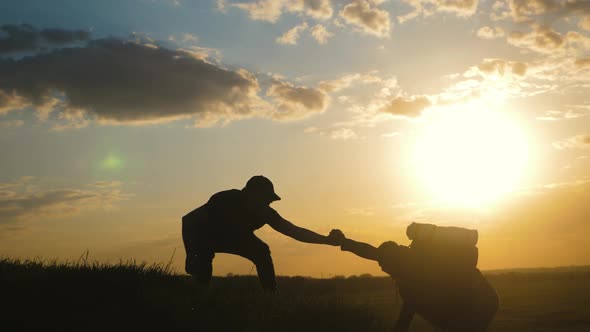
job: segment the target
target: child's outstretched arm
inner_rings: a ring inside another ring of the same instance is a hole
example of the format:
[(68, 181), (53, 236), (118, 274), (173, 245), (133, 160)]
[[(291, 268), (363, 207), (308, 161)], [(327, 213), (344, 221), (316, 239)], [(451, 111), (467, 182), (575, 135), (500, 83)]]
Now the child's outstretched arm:
[(330, 233), (329, 237), (337, 238), (340, 245), (342, 251), (348, 251), (353, 253), (363, 258), (376, 261), (378, 260), (378, 249), (369, 244), (348, 239), (344, 235), (340, 230), (335, 229)]
[(378, 261), (378, 249), (375, 247), (369, 244), (348, 239), (344, 239), (341, 244), (341, 251), (348, 251), (353, 253), (363, 258), (371, 260)]

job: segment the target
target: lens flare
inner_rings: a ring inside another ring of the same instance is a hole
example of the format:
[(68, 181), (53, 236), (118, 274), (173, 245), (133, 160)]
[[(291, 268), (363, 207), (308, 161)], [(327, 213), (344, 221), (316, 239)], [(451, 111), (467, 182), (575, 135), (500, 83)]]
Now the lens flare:
[(107, 170), (114, 171), (122, 169), (124, 165), (124, 162), (122, 158), (115, 154), (111, 154), (106, 157), (106, 158), (102, 160), (100, 165), (102, 170)]

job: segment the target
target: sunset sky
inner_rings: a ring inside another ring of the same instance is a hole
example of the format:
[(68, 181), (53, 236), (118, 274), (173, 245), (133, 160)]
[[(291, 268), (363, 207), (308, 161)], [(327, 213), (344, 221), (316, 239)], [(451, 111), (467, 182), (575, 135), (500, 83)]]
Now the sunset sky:
[[(269, 176), (282, 200), (271, 204), (284, 218), (322, 234), (338, 227), (350, 238), (377, 245), (389, 239), (408, 245), (404, 227), (414, 221), (479, 229), (480, 269), (491, 269), (590, 264), (590, 2), (583, 0), (336, 0), (179, 0), (37, 1), (0, 1), (0, 256), (75, 260), (88, 250), (90, 258), (110, 262), (131, 259), (150, 262), (174, 261), (176, 271), (183, 272), (184, 252), (180, 235), (181, 216), (204, 203), (217, 191), (242, 187), (252, 174)], [(299, 243), (265, 226), (255, 233), (270, 244), (278, 275), (332, 276), (368, 273), (382, 274), (377, 265), (332, 247)], [(235, 256), (218, 255), (213, 266), (216, 275), (256, 273), (251, 262)]]

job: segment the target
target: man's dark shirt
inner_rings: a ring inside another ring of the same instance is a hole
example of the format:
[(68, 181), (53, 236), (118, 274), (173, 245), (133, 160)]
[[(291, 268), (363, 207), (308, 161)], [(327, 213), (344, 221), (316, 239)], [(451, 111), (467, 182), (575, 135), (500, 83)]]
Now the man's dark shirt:
[(184, 216), (183, 220), (187, 219), (196, 224), (197, 228), (203, 231), (208, 231), (214, 234), (221, 234), (229, 236), (250, 233), (260, 228), (266, 224), (272, 224), (280, 217), (276, 211), (267, 205), (255, 206), (249, 202), (247, 196), (243, 191), (236, 189), (232, 189), (215, 193), (207, 203)]

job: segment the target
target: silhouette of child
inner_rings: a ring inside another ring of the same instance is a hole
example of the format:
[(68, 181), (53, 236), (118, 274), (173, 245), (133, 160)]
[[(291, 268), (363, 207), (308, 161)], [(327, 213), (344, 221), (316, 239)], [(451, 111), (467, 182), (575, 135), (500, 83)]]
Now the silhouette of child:
[(396, 282), (403, 304), (396, 324), (393, 331), (408, 331), (415, 312), (442, 331), (486, 331), (497, 311), (499, 302), (497, 294), (494, 289), (476, 267), (452, 266), (431, 257), (437, 255), (425, 255), (420, 251), (410, 247), (399, 245), (392, 241), (385, 242), (376, 248), (369, 244), (348, 239), (338, 230), (332, 230), (329, 237), (338, 238), (342, 251), (348, 251), (367, 259), (377, 261), (384, 272), (388, 273)]

